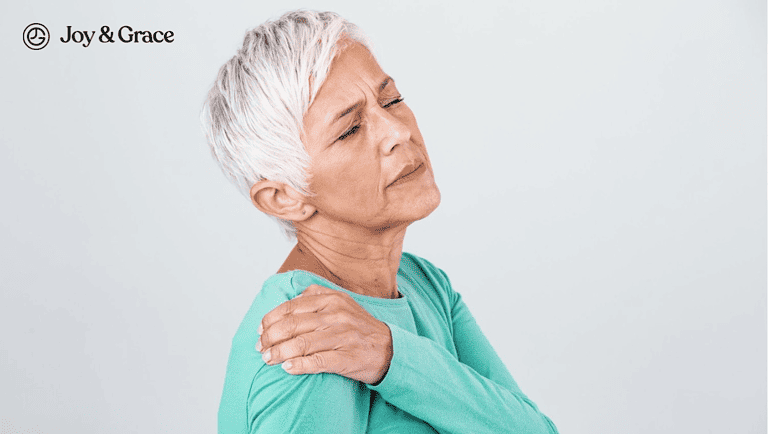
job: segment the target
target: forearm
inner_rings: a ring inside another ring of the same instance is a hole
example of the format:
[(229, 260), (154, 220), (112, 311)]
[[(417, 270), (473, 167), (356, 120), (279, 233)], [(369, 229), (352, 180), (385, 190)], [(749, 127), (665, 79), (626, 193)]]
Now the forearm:
[(503, 386), (479, 374), (472, 368), (462, 363), (455, 357), (430, 339), (412, 334), (394, 325), (389, 324), (392, 333), (393, 345), (393, 356), (388, 373), (379, 385), (369, 387), (380, 394), (385, 400), (423, 420), (439, 431), (445, 433), (528, 433), (545, 434), (557, 433), (555, 427), (515, 385)]

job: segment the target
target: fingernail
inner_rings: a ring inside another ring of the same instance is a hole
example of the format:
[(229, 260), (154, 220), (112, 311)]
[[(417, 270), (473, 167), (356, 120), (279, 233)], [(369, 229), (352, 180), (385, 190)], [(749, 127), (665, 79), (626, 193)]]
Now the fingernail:
[(261, 352), (262, 348), (262, 345), (259, 339), (256, 344), (255, 349), (260, 352)]
[(282, 368), (287, 371), (287, 370), (291, 369), (292, 365), (292, 362), (290, 361), (286, 361), (282, 363)]
[(263, 332), (263, 325), (261, 324), (260, 323), (257, 331), (260, 336)]
[(269, 363), (269, 362), (271, 358), (271, 350), (268, 350), (262, 354), (262, 358), (265, 363)]

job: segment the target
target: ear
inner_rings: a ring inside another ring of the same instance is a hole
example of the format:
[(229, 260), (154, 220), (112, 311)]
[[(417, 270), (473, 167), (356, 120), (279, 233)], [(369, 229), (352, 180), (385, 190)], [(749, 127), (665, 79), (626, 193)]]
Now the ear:
[(316, 208), (305, 201), (306, 197), (291, 187), (283, 183), (266, 180), (262, 180), (254, 184), (250, 190), (250, 196), (254, 205), (261, 211), (284, 220), (295, 221), (304, 221), (316, 212)]

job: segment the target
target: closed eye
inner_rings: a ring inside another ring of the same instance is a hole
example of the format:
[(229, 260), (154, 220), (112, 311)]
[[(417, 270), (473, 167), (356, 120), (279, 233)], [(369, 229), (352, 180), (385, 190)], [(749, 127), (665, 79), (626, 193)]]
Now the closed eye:
[(395, 99), (390, 101), (381, 107), (385, 108), (388, 108), (399, 103), (403, 101), (403, 97), (399, 97)]
[(337, 139), (341, 141), (342, 141), (346, 139), (348, 137), (354, 134), (359, 130), (360, 126), (359, 124), (355, 125), (348, 130)]

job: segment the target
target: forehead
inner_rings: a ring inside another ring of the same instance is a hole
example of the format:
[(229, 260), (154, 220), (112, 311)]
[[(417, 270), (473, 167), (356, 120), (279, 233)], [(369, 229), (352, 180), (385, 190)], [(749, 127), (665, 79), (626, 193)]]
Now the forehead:
[(360, 43), (355, 42), (346, 44), (344, 49), (334, 60), (326, 78), (304, 117), (304, 124), (307, 134), (321, 126), (329, 126), (339, 112), (369, 96), (378, 92), (379, 86), (386, 75), (370, 52)]
[(342, 44), (342, 50), (336, 57), (332, 63), (328, 74), (316, 96), (314, 103), (321, 100), (336, 99), (348, 89), (367, 84), (371, 80), (377, 81), (385, 75), (375, 58), (364, 46), (356, 42)]

